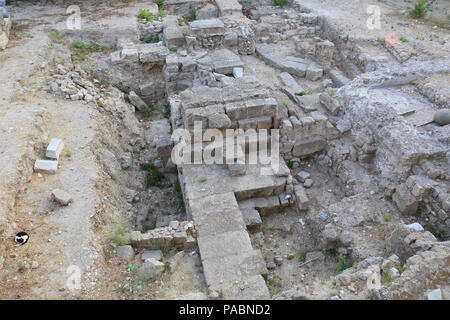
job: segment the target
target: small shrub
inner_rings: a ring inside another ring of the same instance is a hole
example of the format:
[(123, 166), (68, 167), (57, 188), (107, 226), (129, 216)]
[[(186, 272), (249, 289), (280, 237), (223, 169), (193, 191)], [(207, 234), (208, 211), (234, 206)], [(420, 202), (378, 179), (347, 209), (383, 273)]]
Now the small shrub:
[(193, 21), (196, 20), (196, 15), (195, 11), (193, 11), (189, 14), (188, 19), (189, 17), (189, 21)]
[(418, 0), (415, 4), (413, 8), (411, 9), (409, 15), (413, 18), (419, 19), (424, 17), (426, 15), (427, 11), (430, 11), (430, 8), (431, 4), (427, 1), (429, 0)]
[(143, 19), (150, 22), (154, 20), (154, 18), (152, 14), (149, 10), (143, 9), (139, 9), (138, 14), (138, 18)]
[(166, 14), (164, 10), (159, 10), (158, 13), (158, 17), (162, 18), (166, 16)]
[(129, 243), (128, 232), (129, 231), (127, 227), (123, 224), (119, 223), (115, 225), (113, 229), (110, 237), (110, 241), (114, 243), (117, 246), (127, 245)]
[(150, 117), (152, 114), (153, 113), (151, 109), (148, 105), (144, 106), (143, 106), (140, 111), (142, 115), (142, 116), (146, 117)]
[(154, 167), (154, 165), (150, 164), (140, 164), (140, 169), (145, 171), (147, 172), (146, 183), (147, 188), (151, 187), (152, 186), (163, 187), (165, 186), (163, 182), (165, 175)]
[(282, 7), (286, 5), (287, 4), (287, 0), (274, 0), (274, 4), (277, 6)]
[(163, 110), (159, 110), (162, 116), (167, 119), (170, 119), (171, 111), (171, 107), (169, 103), (163, 105)]
[(341, 254), (338, 257), (339, 261), (336, 265), (336, 269), (340, 271), (343, 271), (348, 268), (352, 266), (351, 265), (347, 263), (345, 255)]
[(294, 162), (291, 160), (290, 159), (287, 163), (288, 168), (292, 169), (293, 167)]
[(124, 86), (117, 84), (116, 87), (122, 92), (127, 95), (129, 95), (130, 91), (131, 91), (129, 87)]
[(184, 17), (180, 17), (179, 19), (178, 17), (178, 24), (179, 26), (183, 26), (186, 22), (186, 19)]
[(159, 7), (163, 6), (164, 4), (164, 0), (157, 0), (156, 3)]

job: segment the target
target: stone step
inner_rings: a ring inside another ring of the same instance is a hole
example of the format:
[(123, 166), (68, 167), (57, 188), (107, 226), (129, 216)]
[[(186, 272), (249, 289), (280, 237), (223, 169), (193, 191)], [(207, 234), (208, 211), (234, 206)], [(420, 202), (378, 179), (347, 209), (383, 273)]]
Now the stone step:
[(233, 300), (266, 300), (270, 299), (270, 295), (268, 289), (264, 280), (260, 274), (255, 276), (249, 277), (238, 280), (227, 281), (221, 284), (217, 291), (221, 292), (224, 299)]
[(245, 223), (233, 192), (221, 194), (214, 195), (190, 201), (190, 208), (193, 221), (194, 220), (196, 228), (200, 237), (236, 231), (245, 231)]
[(220, 287), (221, 283), (228, 281), (233, 281), (253, 276), (260, 275), (267, 276), (268, 272), (266, 265), (260, 250), (251, 250), (246, 252), (241, 252), (221, 258), (212, 258), (206, 259), (202, 258), (203, 269), (208, 286), (215, 288)]
[(236, 253), (249, 251), (253, 250), (249, 236), (246, 230), (242, 230), (240, 231), (234, 231), (217, 234), (212, 234), (205, 236), (201, 236), (197, 239), (199, 248), (200, 250), (200, 254), (203, 260), (214, 258), (220, 259), (224, 259), (229, 256), (235, 255)]

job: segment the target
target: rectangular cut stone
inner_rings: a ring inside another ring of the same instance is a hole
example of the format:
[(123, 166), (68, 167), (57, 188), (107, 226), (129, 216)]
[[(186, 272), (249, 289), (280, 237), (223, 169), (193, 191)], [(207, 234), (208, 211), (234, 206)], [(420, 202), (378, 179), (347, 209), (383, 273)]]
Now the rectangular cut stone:
[(211, 234), (218, 234), (233, 231), (241, 231), (245, 230), (245, 224), (234, 194), (230, 192), (230, 193), (219, 194), (201, 198), (190, 200), (190, 206), (191, 214), (200, 238)]
[(203, 268), (206, 280), (209, 286), (217, 287), (225, 281), (236, 280), (245, 278), (249, 276), (262, 275), (267, 275), (268, 271), (260, 250), (250, 250), (245, 252), (237, 252), (233, 255), (229, 255), (224, 259), (203, 259)]
[(53, 138), (47, 148), (46, 153), (46, 157), (52, 159), (56, 159), (58, 160), (61, 153), (64, 147), (64, 144), (61, 139), (55, 138)]
[(223, 34), (225, 31), (225, 27), (222, 21), (218, 19), (208, 19), (204, 20), (196, 20), (189, 23), (190, 27), (192, 31), (195, 35), (200, 35)]
[(322, 150), (327, 146), (326, 142), (323, 138), (319, 137), (315, 137), (302, 141), (298, 141), (294, 146), (293, 151), (293, 155), (296, 157), (303, 157), (314, 153)]
[(167, 47), (160, 45), (151, 43), (149, 44), (141, 44), (139, 47), (139, 58), (140, 62), (145, 63), (161, 63), (165, 61), (166, 56), (170, 53)]
[(43, 160), (37, 159), (34, 166), (34, 170), (35, 172), (39, 172), (51, 174), (56, 174), (56, 173), (58, 166), (58, 161), (52, 160)]

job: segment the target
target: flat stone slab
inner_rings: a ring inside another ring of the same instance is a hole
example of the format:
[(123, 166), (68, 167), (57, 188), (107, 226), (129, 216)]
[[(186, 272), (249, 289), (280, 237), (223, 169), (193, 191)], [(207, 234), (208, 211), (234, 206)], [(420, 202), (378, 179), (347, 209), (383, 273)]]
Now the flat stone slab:
[(194, 34), (199, 35), (218, 34), (222, 34), (225, 32), (225, 28), (224, 24), (221, 20), (217, 19), (206, 19), (204, 20), (196, 20), (189, 23), (191, 29)]
[(223, 259), (207, 259), (203, 260), (204, 272), (208, 285), (217, 288), (225, 281), (235, 280), (257, 275), (264, 275), (268, 273), (265, 262), (260, 251), (258, 250), (252, 250), (244, 252), (239, 252), (233, 255), (229, 255)]
[(37, 159), (34, 166), (34, 171), (37, 172), (51, 174), (56, 174), (56, 173), (58, 166), (58, 161), (52, 160), (45, 160)]
[(163, 63), (165, 60), (166, 56), (170, 53), (168, 48), (157, 44), (151, 44), (153, 43), (149, 44), (143, 44), (139, 45), (139, 58), (140, 62), (145, 63)]
[(192, 217), (199, 235), (199, 237), (229, 232), (232, 231), (245, 231), (245, 224), (234, 194), (231, 192), (190, 200), (189, 203)]
[(214, 72), (223, 74), (227, 75), (231, 75), (233, 72), (233, 68), (239, 67), (243, 67), (243, 63), (239, 57), (239, 56), (235, 54), (231, 51), (227, 49), (220, 49), (211, 52), (207, 56), (203, 58), (198, 61), (199, 63), (204, 64), (211, 66)]
[(430, 108), (423, 108), (425, 109), (416, 110), (414, 113), (407, 116), (405, 118), (416, 127), (422, 126), (430, 123), (433, 122), (435, 111), (434, 109)]

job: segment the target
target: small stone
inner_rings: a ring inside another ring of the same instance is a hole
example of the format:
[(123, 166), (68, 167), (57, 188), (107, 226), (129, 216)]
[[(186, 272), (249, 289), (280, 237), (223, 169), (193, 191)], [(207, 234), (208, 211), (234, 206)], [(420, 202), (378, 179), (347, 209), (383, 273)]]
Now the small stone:
[(414, 231), (424, 231), (424, 228), (420, 225), (422, 224), (420, 224), (416, 222), (417, 223), (414, 223), (406, 225), (407, 228)]
[(39, 267), (39, 263), (36, 261), (32, 261), (31, 264), (31, 268), (33, 269), (37, 269)]
[(219, 294), (215, 291), (214, 290), (210, 292), (208, 296), (211, 300), (215, 300), (219, 298)]
[(296, 176), (299, 181), (303, 183), (310, 177), (310, 174), (308, 172), (304, 171), (300, 171), (297, 175), (298, 176)]
[(138, 273), (140, 277), (146, 280), (151, 279), (153, 279), (157, 277), (163, 273), (165, 269), (165, 265), (162, 263), (154, 259), (150, 258), (147, 258), (139, 270)]
[(276, 256), (275, 258), (274, 256), (274, 261), (277, 266), (281, 266), (283, 264), (283, 260), (282, 257), (278, 256)]
[(73, 201), (72, 197), (68, 193), (63, 190), (59, 189), (56, 189), (52, 191), (51, 197), (53, 201), (55, 201), (64, 206), (66, 206)]
[(450, 109), (440, 109), (435, 112), (433, 121), (437, 123), (442, 126), (445, 125), (450, 124)]
[(144, 251), (141, 255), (141, 259), (144, 261), (150, 258), (154, 259), (161, 262), (163, 255), (161, 250), (150, 250), (148, 251)]
[(271, 261), (272, 262), (268, 262), (267, 265), (266, 264), (268, 270), (272, 270), (276, 268), (276, 264), (275, 263)]
[(126, 261), (131, 261), (133, 260), (135, 255), (134, 250), (131, 245), (124, 245), (126, 246), (121, 246), (117, 247), (117, 251), (119, 255), (121, 258), (122, 259)]
[(429, 292), (427, 296), (428, 300), (442, 300), (442, 293), (440, 288), (434, 290), (430, 292)]
[(313, 180), (311, 179), (306, 179), (304, 183), (304, 187), (307, 188), (308, 188), (312, 187), (313, 183)]
[(180, 223), (177, 221), (171, 221), (169, 224), (169, 225), (172, 229), (177, 230), (179, 227)]
[(243, 68), (238, 67), (234, 67), (236, 68), (233, 68), (233, 75), (237, 80), (237, 78), (241, 78), (243, 75)]

